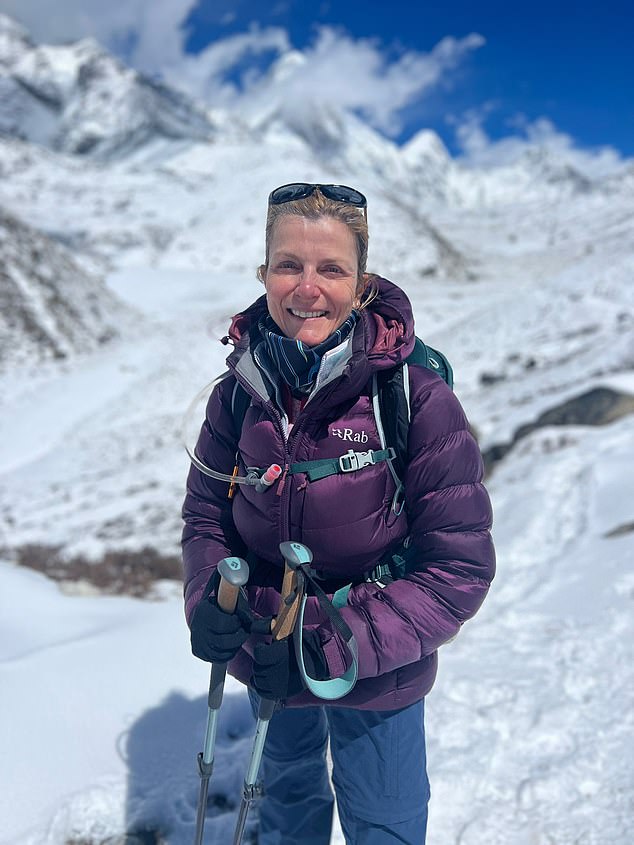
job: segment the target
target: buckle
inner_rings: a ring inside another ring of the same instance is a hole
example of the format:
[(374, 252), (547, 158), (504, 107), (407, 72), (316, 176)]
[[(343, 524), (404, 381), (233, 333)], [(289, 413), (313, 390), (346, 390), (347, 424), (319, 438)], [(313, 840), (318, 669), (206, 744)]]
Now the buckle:
[(379, 563), (372, 571), (364, 573), (364, 580), (368, 583), (374, 583), (382, 589), (394, 580), (389, 564), (383, 564)]
[(374, 455), (372, 450), (364, 452), (355, 452), (350, 448), (347, 453), (343, 455), (339, 458), (339, 467), (343, 473), (355, 471), (364, 467), (375, 464)]

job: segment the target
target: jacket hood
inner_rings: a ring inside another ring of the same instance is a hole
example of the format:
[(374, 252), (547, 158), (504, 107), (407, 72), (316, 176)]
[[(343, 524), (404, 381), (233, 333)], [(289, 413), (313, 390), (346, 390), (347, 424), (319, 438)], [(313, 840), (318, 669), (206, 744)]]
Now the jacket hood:
[[(375, 275), (373, 279), (378, 288), (378, 294), (368, 307), (362, 310), (358, 326), (362, 327), (362, 339), (361, 350), (357, 344), (358, 328), (355, 328), (355, 346), (361, 354), (365, 353), (372, 369), (381, 369), (393, 366), (405, 360), (414, 348), (415, 340), (414, 320), (410, 300), (402, 289), (387, 279)], [(238, 351), (247, 348), (253, 328), (257, 328), (258, 322), (262, 316), (268, 313), (266, 295), (262, 295), (246, 309), (233, 317), (227, 335), (222, 340), (225, 344), (232, 342), (235, 348), (230, 358)]]
[(393, 366), (405, 360), (413, 350), (415, 342), (415, 328), (411, 302), (403, 290), (395, 284), (381, 277), (375, 276), (374, 280), (378, 288), (378, 295), (362, 313), (362, 317), (365, 328), (365, 350), (373, 368), (380, 369)]

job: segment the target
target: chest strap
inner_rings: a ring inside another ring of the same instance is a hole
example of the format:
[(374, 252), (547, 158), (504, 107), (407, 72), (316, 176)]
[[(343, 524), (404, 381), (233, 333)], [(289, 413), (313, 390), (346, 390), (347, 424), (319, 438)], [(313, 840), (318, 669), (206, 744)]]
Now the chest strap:
[(288, 472), (292, 475), (305, 472), (311, 482), (337, 474), (349, 473), (380, 462), (393, 460), (396, 455), (394, 448), (390, 447), (385, 449), (356, 452), (351, 449), (345, 454), (338, 458), (324, 459), (294, 463), (290, 467)]

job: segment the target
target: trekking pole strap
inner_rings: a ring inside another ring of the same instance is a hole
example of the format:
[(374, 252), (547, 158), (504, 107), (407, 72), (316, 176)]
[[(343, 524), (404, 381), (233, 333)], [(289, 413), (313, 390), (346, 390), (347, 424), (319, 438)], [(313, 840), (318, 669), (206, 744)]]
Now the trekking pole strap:
[(355, 637), (340, 613), (337, 607), (344, 606), (330, 601), (327, 595), (310, 573), (308, 564), (301, 567), (306, 579), (312, 586), (320, 605), (328, 617), (333, 626), (342, 637), (351, 657), (351, 664), (341, 677), (322, 680), (312, 678), (307, 674), (303, 654), (303, 621), (307, 595), (303, 597), (294, 634), (296, 656), (302, 677), (309, 691), (319, 698), (326, 700), (336, 700), (346, 695), (354, 688), (358, 675), (358, 649)]
[(306, 582), (310, 583), (321, 607), (327, 615), (330, 621), (346, 642), (354, 638), (353, 633), (339, 612), (337, 608), (313, 576), (308, 566), (301, 566)]

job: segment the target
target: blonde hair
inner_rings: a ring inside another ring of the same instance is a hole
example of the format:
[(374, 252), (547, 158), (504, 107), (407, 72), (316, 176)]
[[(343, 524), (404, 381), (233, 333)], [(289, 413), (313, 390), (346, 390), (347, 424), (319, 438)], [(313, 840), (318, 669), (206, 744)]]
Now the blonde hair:
[(365, 214), (359, 207), (326, 198), (317, 188), (310, 196), (300, 199), (276, 205), (269, 205), (268, 209), (265, 234), (265, 262), (257, 268), (257, 278), (264, 283), (269, 261), (270, 247), (275, 226), (283, 216), (296, 216), (314, 220), (326, 217), (338, 220), (346, 225), (353, 237), (357, 254), (357, 287), (361, 301), (357, 307), (363, 308), (378, 295), (378, 290), (375, 275), (366, 273), (368, 250), (368, 228)]

